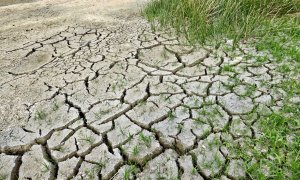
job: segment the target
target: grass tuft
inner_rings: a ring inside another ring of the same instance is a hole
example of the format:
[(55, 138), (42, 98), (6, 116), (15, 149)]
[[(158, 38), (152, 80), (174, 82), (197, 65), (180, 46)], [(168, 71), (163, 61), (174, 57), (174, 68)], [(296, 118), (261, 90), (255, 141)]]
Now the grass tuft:
[(151, 22), (155, 25), (158, 23), (163, 27), (170, 27), (174, 28), (179, 32), (185, 34), (187, 38), (190, 42), (199, 42), (204, 43), (208, 39), (214, 39), (218, 41), (224, 37), (235, 40), (235, 42), (249, 37), (264, 36), (267, 32), (275, 30), (273, 24), (276, 19), (298, 11), (300, 7), (298, 0), (216, 0), (152, 0), (146, 7), (143, 12), (143, 15)]

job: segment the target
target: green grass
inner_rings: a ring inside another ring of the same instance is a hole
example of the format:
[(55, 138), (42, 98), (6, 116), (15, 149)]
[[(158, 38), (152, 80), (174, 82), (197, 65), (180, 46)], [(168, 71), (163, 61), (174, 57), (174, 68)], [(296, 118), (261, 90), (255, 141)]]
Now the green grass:
[[(252, 64), (259, 66), (264, 64), (270, 61), (275, 64), (279, 64), (275, 71), (285, 76), (285, 80), (271, 88), (273, 89), (281, 89), (286, 92), (286, 96), (282, 100), (284, 105), (280, 110), (265, 114), (260, 113), (258, 109), (251, 112), (260, 114), (259, 118), (256, 122), (256, 127), (259, 128), (260, 136), (249, 138), (244, 138), (242, 145), (233, 141), (227, 142), (223, 142), (238, 158), (243, 159), (246, 164), (246, 171), (248, 179), (300, 179), (300, 103), (293, 103), (288, 100), (296, 96), (300, 96), (300, 82), (298, 78), (300, 73), (300, 18), (291, 14), (300, 11), (300, 0), (187, 0), (152, 0), (144, 10), (143, 13), (148, 20), (153, 23), (154, 28), (175, 28), (177, 32), (186, 36), (190, 43), (219, 43), (226, 39), (233, 39), (237, 46), (241, 40), (251, 47), (255, 47), (260, 52), (265, 52), (272, 57), (249, 54), (244, 57), (257, 60)], [(256, 86), (247, 86), (247, 90), (243, 97), (251, 96), (256, 90)], [(223, 67), (222, 71), (227, 72), (234, 72), (234, 68), (229, 65)], [(237, 78), (233, 85), (226, 85), (228, 89), (233, 90), (239, 83)], [(255, 121), (256, 117), (249, 117), (252, 123)], [(204, 114), (209, 115), (209, 112), (201, 112)], [(204, 119), (198, 119), (200, 123)], [(228, 51), (233, 50), (229, 48)]]
[[(281, 112), (275, 113), (261, 119), (259, 123), (260, 131), (263, 133), (262, 136), (256, 139), (249, 139), (245, 141), (243, 146), (229, 142), (231, 151), (235, 153), (246, 162), (246, 168), (248, 176), (252, 179), (299, 179), (300, 175), (300, 136), (300, 132), (291, 127), (299, 127), (300, 113), (300, 104), (293, 106), (286, 106)], [(291, 117), (287, 117), (286, 109), (295, 114)], [(255, 147), (262, 147), (267, 151), (262, 153), (261, 149)]]
[[(240, 157), (246, 161), (247, 169), (247, 173), (251, 179), (299, 179), (300, 177), (300, 122), (300, 103), (289, 102), (289, 99), (296, 96), (300, 97), (300, 82), (298, 78), (300, 67), (300, 48), (296, 49), (300, 43), (300, 28), (292, 21), (286, 21), (288, 26), (279, 29), (259, 39), (250, 43), (256, 47), (258, 51), (268, 51), (273, 57), (274, 64), (280, 64), (276, 71), (286, 75), (286, 79), (281, 83), (277, 84), (273, 89), (282, 89), (287, 95), (282, 99), (283, 103), (283, 107), (277, 113), (276, 111), (266, 116), (263, 116), (256, 122), (262, 135), (254, 139), (248, 139), (243, 147), (235, 144), (231, 147)], [(262, 147), (267, 150), (264, 152), (254, 147)]]
[[(284, 60), (296, 61), (298, 64), (300, 61), (300, 52), (297, 45), (299, 43), (300, 39), (300, 24), (299, 19), (288, 18), (284, 18), (279, 22), (275, 23), (273, 26), (277, 28), (267, 35), (263, 36), (260, 40), (261, 41), (255, 41), (253, 42), (258, 50), (260, 51), (264, 51), (266, 50), (270, 52), (273, 56), (277, 62), (281, 62)], [(284, 21), (284, 23), (280, 22)]]
[(216, 0), (152, 0), (146, 7), (143, 12), (143, 15), (151, 22), (153, 22), (154, 28), (157, 23), (163, 27), (170, 27), (174, 28), (179, 32), (185, 34), (187, 38), (190, 42), (200, 42), (204, 43), (207, 39), (213, 39), (218, 41), (224, 38), (234, 39), (236, 43), (238, 40), (253, 37), (262, 36), (271, 31), (276, 30), (275, 21), (283, 23), (277, 19), (291, 13), (299, 11), (300, 4), (298, 0)]
[(223, 71), (226, 72), (233, 72), (234, 74), (235, 71), (233, 67), (234, 66), (226, 65), (223, 67)]
[[(144, 16), (157, 27), (167, 28), (171, 27), (176, 29), (178, 33), (185, 35), (191, 43), (202, 43), (221, 42), (225, 39), (233, 39), (237, 45), (242, 40), (248, 45), (255, 48), (260, 52), (265, 52), (272, 57), (249, 54), (244, 57), (257, 60), (252, 64), (259, 66), (265, 64), (270, 60), (273, 64), (278, 64), (276, 71), (285, 77), (283, 82), (273, 86), (272, 89), (281, 89), (286, 92), (286, 96), (282, 99), (283, 103), (283, 107), (278, 111), (271, 112), (271, 114), (263, 114), (256, 110), (251, 114), (260, 113), (259, 119), (256, 122), (256, 127), (259, 128), (260, 136), (249, 138), (244, 138), (242, 145), (233, 141), (227, 142), (221, 142), (226, 146), (239, 158), (244, 160), (246, 164), (246, 170), (247, 178), (252, 179), (300, 179), (300, 103), (293, 103), (288, 100), (296, 96), (300, 96), (300, 82), (298, 78), (300, 73), (300, 18), (296, 16), (290, 15), (299, 11), (300, 0), (245, 0), (241, 1), (237, 0), (152, 0), (148, 5), (143, 12)], [(247, 86), (247, 90), (242, 97), (250, 97), (256, 90), (256, 86)], [(223, 67), (223, 72), (234, 72), (234, 68), (228, 65)], [(231, 90), (239, 84), (238, 79), (233, 84), (225, 85)], [(251, 122), (255, 121), (257, 117), (253, 117), (249, 115)], [(209, 115), (208, 112), (201, 112), (204, 114)], [(204, 119), (198, 119), (200, 123)], [(229, 48), (228, 51), (233, 50)]]

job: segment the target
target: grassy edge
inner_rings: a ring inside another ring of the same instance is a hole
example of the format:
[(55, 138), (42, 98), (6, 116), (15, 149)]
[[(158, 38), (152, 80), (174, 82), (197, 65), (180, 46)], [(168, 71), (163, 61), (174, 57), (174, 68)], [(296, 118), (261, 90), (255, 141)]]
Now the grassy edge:
[[(280, 111), (273, 112), (267, 115), (260, 117), (259, 124), (261, 135), (255, 139), (250, 139), (242, 146), (228, 142), (228, 147), (233, 149), (240, 159), (246, 160), (246, 172), (249, 179), (299, 179), (300, 177), (300, 113), (300, 102), (293, 103), (289, 101), (292, 97), (296, 96), (300, 97), (300, 80), (289, 78), (278, 87), (285, 91), (289, 95), (283, 100), (284, 104)], [(296, 47), (300, 42), (300, 18), (289, 15), (278, 18), (271, 18), (257, 31), (246, 36), (225, 34), (220, 34), (204, 40), (204, 37), (194, 38), (197, 40), (190, 43), (205, 43), (207, 39), (211, 41), (219, 43), (228, 38), (234, 39), (237, 44), (242, 40), (255, 47), (259, 51), (266, 51), (272, 55), (276, 63), (280, 64), (279, 69), (280, 73), (284, 74), (288, 77), (297, 77), (300, 69), (300, 49)], [(166, 22), (167, 14), (162, 14), (156, 17), (155, 12), (144, 12), (143, 13), (152, 24), (154, 28), (165, 28), (174, 27), (178, 33), (188, 35), (186, 29), (182, 30), (177, 24)], [(256, 147), (264, 147), (263, 154), (261, 149)], [(158, 13), (168, 13), (165, 10)], [(157, 8), (148, 6), (147, 8)], [(254, 57), (258, 59), (261, 57)], [(158, 9), (164, 8), (163, 6)]]

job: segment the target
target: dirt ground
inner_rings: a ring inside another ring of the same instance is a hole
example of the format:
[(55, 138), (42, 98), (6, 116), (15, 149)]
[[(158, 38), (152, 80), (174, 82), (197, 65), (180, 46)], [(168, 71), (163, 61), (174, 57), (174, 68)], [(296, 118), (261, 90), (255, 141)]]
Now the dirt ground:
[(0, 6), (6, 6), (14, 4), (25, 3), (31, 2), (35, 2), (38, 0), (1, 0), (0, 2)]
[[(0, 24), (2, 24), (0, 28), (0, 72), (1, 78), (0, 83), (4, 83), (9, 71), (23, 71), (34, 66), (38, 67), (45, 62), (41, 62), (33, 63), (29, 60), (25, 60), (19, 57), (19, 52), (9, 54), (10, 51), (23, 47), (44, 37), (50, 37), (61, 31), (66, 29), (69, 27), (108, 27), (123, 24), (127, 24), (139, 18), (139, 14), (143, 1), (125, 0), (86, 0), (88, 1), (76, 0), (72, 1), (66, 0), (45, 0), (41, 1), (24, 1), (20, 4), (15, 4), (21, 1), (0, 1), (4, 4), (13, 4), (11, 5), (0, 7)], [(4, 116), (1, 117), (1, 120), (6, 122), (0, 124), (0, 130), (2, 130), (11, 124), (18, 123), (21, 121), (15, 121), (5, 115), (6, 113), (11, 114), (11, 112), (4, 112)], [(13, 106), (17, 106), (22, 103), (19, 103), (14, 94), (10, 101)]]
[(153, 32), (150, 25), (140, 15), (140, 10), (146, 1), (138, 0), (43, 0), (18, 4), (17, 1), (1, 1), (0, 14), (0, 173), (0, 179), (164, 179), (246, 179), (244, 160), (236, 157), (225, 142), (233, 142), (243, 145), (244, 139), (257, 137), (260, 133), (257, 123), (257, 119), (267, 113), (279, 109), (285, 93), (279, 89), (270, 89), (267, 82), (271, 82), (272, 87), (281, 83), (283, 76), (275, 70), (277, 66), (269, 59), (255, 66), (254, 60), (244, 58), (252, 54), (266, 56), (257, 52), (254, 48), (243, 46), (233, 52), (228, 52), (229, 40), (217, 49), (210, 47), (190, 46), (184, 38), (176, 36), (171, 32)]

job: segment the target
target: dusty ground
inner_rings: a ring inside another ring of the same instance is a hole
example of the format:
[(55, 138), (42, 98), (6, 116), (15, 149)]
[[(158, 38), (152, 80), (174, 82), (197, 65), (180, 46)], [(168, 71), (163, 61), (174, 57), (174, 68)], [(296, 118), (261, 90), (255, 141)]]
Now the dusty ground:
[[(244, 59), (245, 53), (256, 53), (254, 49), (243, 47), (238, 51), (228, 53), (224, 48), (215, 49), (211, 47), (203, 48), (186, 45), (184, 39), (161, 32), (152, 32), (148, 24), (137, 14), (144, 1), (124, 0), (45, 0), (35, 2), (9, 5), (0, 7), (0, 106), (0, 179), (94, 179), (123, 179), (124, 177), (142, 179), (177, 179), (205, 179), (214, 177), (238, 179), (245, 176), (243, 160), (234, 158), (223, 141), (239, 141), (260, 135), (255, 120), (258, 116), (279, 108), (284, 92), (267, 88), (265, 82), (280, 83), (282, 76), (274, 71), (275, 65), (268, 61), (262, 65), (256, 66), (253, 61)], [(225, 128), (231, 133), (223, 133)]]
[(25, 3), (31, 2), (35, 2), (38, 0), (1, 0), (0, 2), (0, 6), (6, 6), (14, 4)]

